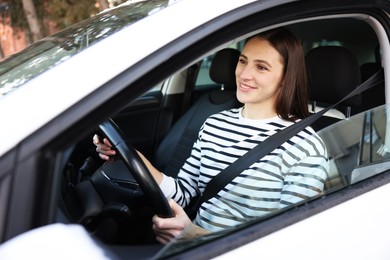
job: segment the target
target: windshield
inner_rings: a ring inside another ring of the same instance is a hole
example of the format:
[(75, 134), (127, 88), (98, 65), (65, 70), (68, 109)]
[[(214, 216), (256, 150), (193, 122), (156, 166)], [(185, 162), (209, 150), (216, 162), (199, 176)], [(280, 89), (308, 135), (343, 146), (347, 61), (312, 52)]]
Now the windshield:
[(103, 39), (125, 27), (168, 6), (173, 1), (163, 0), (151, 0), (149, 1), (129, 1), (115, 8), (103, 12), (91, 18), (66, 29), (49, 37), (44, 38), (18, 53), (1, 62), (0, 65), (0, 96), (4, 96), (45, 71), (61, 63), (95, 43)]
[(356, 183), (376, 175), (386, 172), (390, 169), (390, 106), (384, 105), (379, 107), (360, 113), (348, 119), (343, 120), (319, 131), (318, 134), (325, 143), (328, 153), (330, 165), (324, 191), (316, 196), (287, 207), (269, 213), (261, 217), (257, 218), (247, 219), (243, 224), (204, 236), (188, 240), (181, 240), (179, 237), (165, 246), (163, 250), (159, 252), (159, 257), (168, 257), (182, 250), (197, 246), (236, 231), (269, 219), (280, 213), (305, 204), (309, 201), (314, 200), (328, 194), (340, 191)]

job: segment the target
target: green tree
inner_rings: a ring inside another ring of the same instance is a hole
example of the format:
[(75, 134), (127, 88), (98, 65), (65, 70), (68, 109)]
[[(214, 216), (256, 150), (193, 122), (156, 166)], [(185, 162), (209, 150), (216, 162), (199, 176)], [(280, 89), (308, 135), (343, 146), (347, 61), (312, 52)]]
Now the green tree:
[[(22, 30), (28, 33), (31, 43), (47, 35), (52, 32), (49, 28), (49, 23), (52, 27), (53, 23), (56, 29), (60, 30), (70, 25), (78, 22), (96, 14), (100, 11), (98, 7), (108, 1), (106, 0), (0, 0), (0, 5), (6, 6), (6, 11), (2, 11), (2, 15), (9, 15), (11, 18), (11, 25), (14, 30)], [(107, 7), (109, 4), (105, 4), (103, 8)]]
[[(11, 26), (15, 35), (19, 32), (21, 32), (27, 36), (27, 45), (28, 45), (48, 35), (92, 16), (108, 8), (109, 8), (120, 4), (128, 0), (0, 0), (0, 22)], [(2, 46), (0, 46), (0, 60), (4, 56)]]
[(102, 11), (108, 8), (109, 8), (109, 4), (107, 0), (96, 0), (99, 6), (99, 10)]
[(96, 0), (45, 0), (45, 19), (49, 20), (54, 21), (58, 29), (62, 29), (68, 26), (78, 22), (96, 14), (100, 11), (99, 10), (96, 5)]
[[(20, 30), (30, 32), (29, 25), (27, 21), (26, 13), (23, 6), (23, 0), (0, 0), (0, 3), (3, 8), (1, 13), (2, 17), (10, 17), (10, 24), (15, 31)], [(42, 10), (44, 0), (29, 0), (30, 7), (33, 7), (36, 18), (39, 22), (38, 23), (41, 31), (42, 27), (40, 22), (43, 15), (43, 8)], [(28, 7), (27, 8), (27, 12), (29, 12)]]

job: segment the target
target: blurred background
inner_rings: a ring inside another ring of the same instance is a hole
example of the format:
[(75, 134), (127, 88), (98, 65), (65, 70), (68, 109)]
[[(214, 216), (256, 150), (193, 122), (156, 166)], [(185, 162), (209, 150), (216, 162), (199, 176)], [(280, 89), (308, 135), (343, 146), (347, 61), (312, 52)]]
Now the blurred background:
[(119, 5), (128, 0), (0, 0), (0, 60), (5, 58), (25, 48), (34, 42), (44, 37), (52, 34), (70, 25), (78, 22), (94, 15), (106, 9)]

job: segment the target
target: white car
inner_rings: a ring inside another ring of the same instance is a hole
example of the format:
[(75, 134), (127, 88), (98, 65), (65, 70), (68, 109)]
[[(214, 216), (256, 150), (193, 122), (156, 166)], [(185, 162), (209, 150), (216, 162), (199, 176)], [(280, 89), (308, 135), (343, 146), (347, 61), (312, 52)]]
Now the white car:
[[(278, 0), (272, 1), (236, 0), (152, 0), (148, 1), (130, 1), (43, 39), (0, 63), (0, 259), (19, 259), (23, 256), (38, 259), (85, 259), (86, 255), (95, 259), (236, 259), (242, 257), (249, 259), (390, 259), (390, 202), (390, 110), (386, 104), (390, 102), (390, 2), (386, 0)], [(177, 240), (163, 246), (156, 242), (151, 227), (151, 217), (155, 214), (166, 215), (171, 211), (158, 186), (133, 155), (132, 145), (139, 150), (166, 174), (174, 175), (188, 155), (200, 125), (208, 115), (238, 105), (235, 99), (234, 69), (237, 55), (248, 37), (259, 32), (281, 26), (287, 27), (301, 39), (305, 50), (309, 81), (310, 111), (316, 112), (339, 101), (373, 74), (379, 83), (334, 107), (312, 125), (325, 142), (330, 156), (331, 167), (324, 192), (320, 195), (262, 217), (249, 219), (240, 226), (195, 239), (183, 241)], [(123, 159), (108, 164), (99, 159), (91, 140), (94, 133), (104, 134), (127, 145), (129, 149), (117, 147)], [(116, 124), (123, 134), (117, 135)]]

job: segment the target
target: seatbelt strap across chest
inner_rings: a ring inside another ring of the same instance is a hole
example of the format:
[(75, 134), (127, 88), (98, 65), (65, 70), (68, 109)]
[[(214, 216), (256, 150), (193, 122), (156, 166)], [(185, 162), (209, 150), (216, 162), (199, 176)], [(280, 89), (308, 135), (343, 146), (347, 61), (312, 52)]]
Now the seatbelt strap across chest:
[(346, 96), (338, 102), (289, 126), (269, 137), (242, 156), (235, 161), (210, 180), (205, 189), (202, 196), (197, 201), (197, 206), (217, 195), (217, 193), (221, 190), (237, 176), (251, 165), (271, 152), (295, 135), (313, 123), (328, 111), (344, 101), (369, 89), (383, 82), (384, 78), (384, 71), (383, 68), (361, 84)]

